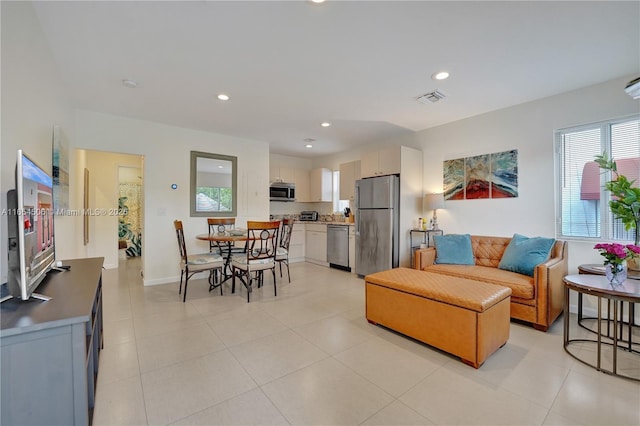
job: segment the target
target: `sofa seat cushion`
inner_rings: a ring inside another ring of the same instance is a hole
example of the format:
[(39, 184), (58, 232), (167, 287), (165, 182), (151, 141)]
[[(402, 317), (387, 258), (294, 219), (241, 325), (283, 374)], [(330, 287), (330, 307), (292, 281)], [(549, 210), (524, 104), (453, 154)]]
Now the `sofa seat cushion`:
[(434, 264), (425, 268), (423, 271), (439, 273), (482, 282), (495, 284), (511, 288), (512, 292), (512, 297), (523, 299), (534, 299), (534, 282), (533, 277), (525, 275), (490, 267), (474, 265), (460, 265)]

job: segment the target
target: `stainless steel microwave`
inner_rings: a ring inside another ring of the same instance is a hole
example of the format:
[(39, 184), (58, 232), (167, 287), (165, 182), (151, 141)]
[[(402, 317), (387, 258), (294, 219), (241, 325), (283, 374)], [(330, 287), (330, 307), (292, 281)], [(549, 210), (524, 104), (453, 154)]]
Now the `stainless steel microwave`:
[(270, 201), (295, 201), (295, 184), (291, 183), (275, 182), (270, 185)]

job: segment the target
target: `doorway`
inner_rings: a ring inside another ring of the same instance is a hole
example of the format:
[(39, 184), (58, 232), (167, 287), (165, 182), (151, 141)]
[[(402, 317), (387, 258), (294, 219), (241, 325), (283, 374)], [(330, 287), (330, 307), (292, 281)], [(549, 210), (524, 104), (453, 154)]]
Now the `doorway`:
[[(85, 244), (85, 257), (103, 256), (105, 269), (118, 268), (121, 261), (137, 258), (137, 264), (144, 265), (144, 157), (139, 155), (89, 150), (79, 150), (79, 167), (85, 167), (89, 176), (87, 187), (88, 209), (101, 213), (88, 216), (88, 240)], [(125, 233), (127, 238), (120, 238), (121, 230)], [(119, 257), (122, 249), (123, 260)], [(136, 256), (127, 256), (127, 249), (130, 254)]]

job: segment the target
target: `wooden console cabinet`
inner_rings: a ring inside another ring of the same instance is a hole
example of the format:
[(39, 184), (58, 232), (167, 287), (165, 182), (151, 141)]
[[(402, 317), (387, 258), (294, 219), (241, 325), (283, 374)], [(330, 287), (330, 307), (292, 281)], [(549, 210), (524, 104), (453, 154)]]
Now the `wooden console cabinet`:
[(64, 272), (50, 271), (36, 291), (53, 299), (45, 302), (33, 299), (26, 301), (11, 299), (0, 304), (1, 408), (0, 423), (4, 425), (32, 424), (61, 425), (86, 425), (91, 423), (94, 401), (100, 351), (103, 345), (102, 296), (102, 273), (103, 257), (63, 261), (63, 265), (70, 265), (71, 269)]

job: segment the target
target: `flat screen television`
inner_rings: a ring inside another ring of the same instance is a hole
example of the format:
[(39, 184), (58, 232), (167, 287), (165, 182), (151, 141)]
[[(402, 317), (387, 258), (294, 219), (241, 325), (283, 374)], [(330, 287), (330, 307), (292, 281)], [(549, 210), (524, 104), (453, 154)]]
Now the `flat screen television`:
[(22, 300), (27, 300), (31, 297), (48, 300), (46, 296), (33, 293), (54, 265), (55, 259), (54, 232), (53, 181), (52, 176), (30, 159), (22, 150), (17, 150), (16, 177), (16, 189), (7, 192), (8, 220), (8, 273), (7, 288), (9, 295)]

